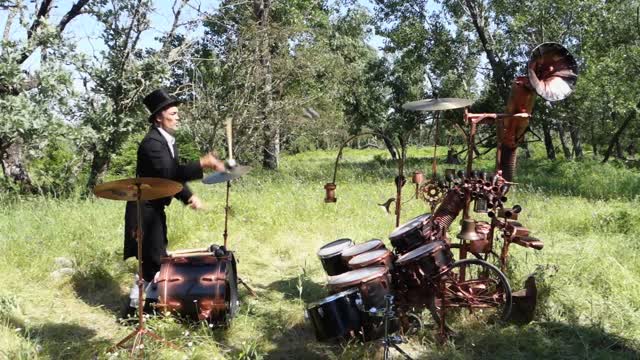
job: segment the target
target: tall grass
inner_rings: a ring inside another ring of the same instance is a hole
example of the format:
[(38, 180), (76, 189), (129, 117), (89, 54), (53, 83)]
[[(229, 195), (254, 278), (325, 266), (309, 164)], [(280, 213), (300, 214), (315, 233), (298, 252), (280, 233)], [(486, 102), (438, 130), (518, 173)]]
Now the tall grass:
[[(173, 318), (151, 318), (149, 327), (180, 346), (180, 350), (166, 349), (148, 338), (145, 344), (148, 358), (169, 359), (343, 358), (348, 359), (374, 358), (379, 350), (379, 342), (331, 344), (318, 343), (304, 317), (305, 305), (326, 296), (324, 273), (315, 254), (319, 247), (338, 237), (350, 237), (359, 242), (374, 238), (385, 239), (394, 227), (394, 217), (377, 205), (395, 194), (393, 179), (397, 170), (384, 151), (347, 149), (340, 163), (336, 204), (323, 204), (323, 184), (331, 180), (335, 153), (316, 151), (285, 157), (279, 172), (255, 170), (232, 185), (229, 245), (237, 254), (239, 275), (259, 294), (254, 298), (240, 285), (241, 309), (228, 329), (210, 329), (206, 325), (182, 323)], [(519, 289), (528, 274), (537, 273), (541, 292), (535, 321), (527, 326), (493, 325), (463, 329), (461, 336), (444, 345), (436, 345), (430, 320), (425, 317), (428, 328), (402, 346), (415, 357), (440, 359), (517, 358), (539, 359), (632, 358), (640, 357), (640, 262), (638, 258), (640, 225), (637, 196), (629, 189), (637, 185), (638, 173), (613, 166), (599, 168), (568, 162), (553, 163), (521, 161), (517, 181), (533, 185), (521, 186), (509, 196), (509, 203), (523, 205), (521, 222), (546, 243), (542, 252), (513, 246), (508, 275), (514, 289)], [(101, 199), (79, 200), (53, 200), (34, 198), (6, 201), (0, 211), (0, 273), (4, 274), (0, 296), (0, 358), (50, 359), (127, 358), (126, 352), (108, 353), (108, 348), (133, 328), (116, 320), (135, 271), (135, 261), (122, 262), (124, 203)], [(222, 242), (225, 185), (192, 184), (192, 188), (207, 202), (208, 212), (194, 212), (174, 202), (168, 209), (170, 249), (191, 248)], [(411, 149), (407, 170), (430, 169), (430, 149)], [(427, 205), (411, 199), (411, 184), (405, 186), (403, 220), (427, 211)], [(71, 260), (74, 273), (60, 278), (51, 276), (60, 266), (59, 257)], [(491, 169), (493, 162), (489, 159), (479, 162), (479, 168)], [(617, 178), (611, 184), (602, 179)], [(452, 237), (459, 230), (452, 226)]]

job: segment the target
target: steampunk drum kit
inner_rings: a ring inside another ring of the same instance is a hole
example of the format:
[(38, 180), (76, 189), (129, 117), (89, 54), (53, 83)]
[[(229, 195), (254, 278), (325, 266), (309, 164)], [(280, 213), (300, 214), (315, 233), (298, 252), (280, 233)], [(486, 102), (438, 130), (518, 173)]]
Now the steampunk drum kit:
[[(164, 313), (172, 313), (191, 321), (205, 321), (214, 325), (228, 325), (238, 310), (238, 283), (242, 284), (254, 295), (253, 291), (238, 277), (234, 253), (227, 248), (228, 229), (229, 195), (231, 181), (247, 173), (251, 167), (236, 164), (233, 158), (231, 140), (231, 121), (226, 125), (229, 158), (225, 163), (226, 167), (225, 171), (212, 173), (201, 180), (206, 184), (227, 183), (226, 193), (225, 218), (223, 236), (224, 242), (223, 246), (213, 245), (206, 248), (170, 251), (167, 256), (161, 259), (161, 267), (154, 280), (158, 296), (157, 302), (152, 306)], [(138, 267), (137, 281), (138, 291), (138, 326), (134, 331), (118, 343), (115, 347), (123, 347), (129, 340), (133, 339), (132, 351), (142, 349), (143, 335), (148, 335), (174, 348), (174, 346), (145, 327), (145, 319), (143, 309), (142, 253), (142, 211), (143, 201), (152, 200), (172, 196), (182, 190), (182, 185), (175, 181), (159, 178), (138, 177), (99, 184), (94, 189), (95, 195), (102, 198), (125, 201), (135, 201), (137, 206), (137, 228), (136, 232)]]
[[(517, 77), (513, 83), (505, 113), (470, 113), (467, 109), (473, 102), (465, 99), (439, 98), (410, 102), (403, 105), (404, 110), (419, 111), (439, 111), (464, 108), (464, 120), (469, 125), (466, 172), (447, 169), (445, 178), (438, 180), (434, 155), (433, 176), (425, 182), (421, 171), (415, 171), (413, 181), (416, 185), (416, 194), (431, 206), (431, 213), (418, 216), (399, 226), (389, 235), (392, 250), (387, 250), (379, 239), (355, 245), (350, 239), (339, 239), (320, 248), (317, 254), (328, 276), (327, 285), (329, 296), (308, 306), (307, 313), (319, 340), (359, 338), (365, 341), (384, 336), (385, 358), (391, 345), (401, 352), (389, 332), (400, 329), (407, 330), (413, 324), (410, 320), (425, 309), (429, 310), (439, 329), (439, 338), (444, 339), (453, 333), (449, 319), (465, 317), (485, 322), (509, 320), (511, 314), (525, 308), (530, 312), (523, 316), (531, 320), (536, 299), (535, 281), (527, 281), (525, 289), (513, 293), (505, 274), (510, 243), (539, 250), (543, 247), (542, 241), (530, 236), (529, 230), (517, 221), (521, 206), (506, 207), (506, 196), (514, 181), (517, 147), (522, 142), (532, 111), (536, 93), (548, 101), (562, 100), (571, 93), (577, 78), (577, 63), (565, 48), (555, 43), (544, 43), (534, 49), (527, 67), (528, 76)], [(497, 145), (496, 168), (493, 174), (473, 170), (474, 138), (479, 124), (495, 124), (497, 129)], [(450, 226), (462, 211), (461, 230), (456, 236), (457, 242), (452, 242), (447, 235)], [(334, 182), (325, 185), (326, 195), (325, 202), (335, 202), (335, 171)], [(488, 221), (479, 221), (470, 217), (471, 201), (475, 212), (489, 217)], [(379, 332), (382, 317), (385, 321), (385, 331)], [(403, 181), (397, 181), (399, 196)], [(458, 249), (458, 260), (454, 256), (453, 249)], [(398, 178), (403, 179), (401, 164)], [(489, 263), (493, 259), (497, 259), (497, 265)], [(398, 216), (400, 202), (395, 210)]]

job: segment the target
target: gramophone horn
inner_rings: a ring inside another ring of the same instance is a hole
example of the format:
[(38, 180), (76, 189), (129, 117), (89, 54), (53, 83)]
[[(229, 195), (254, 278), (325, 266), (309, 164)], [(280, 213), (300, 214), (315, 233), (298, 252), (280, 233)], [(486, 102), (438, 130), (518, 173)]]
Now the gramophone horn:
[(528, 76), (530, 84), (534, 88), (538, 95), (549, 101), (556, 101), (563, 100), (571, 94), (577, 81), (578, 67), (575, 59), (566, 48), (557, 43), (543, 43), (536, 47), (532, 52), (528, 65)]

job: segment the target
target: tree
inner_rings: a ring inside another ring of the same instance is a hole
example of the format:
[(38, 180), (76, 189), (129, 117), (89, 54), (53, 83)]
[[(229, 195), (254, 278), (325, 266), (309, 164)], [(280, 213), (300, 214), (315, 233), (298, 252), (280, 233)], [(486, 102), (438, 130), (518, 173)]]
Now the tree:
[[(47, 118), (51, 117), (46, 110), (63, 106), (68, 98), (67, 88), (69, 84), (68, 76), (61, 66), (69, 54), (63, 40), (62, 35), (67, 25), (75, 18), (80, 15), (89, 0), (77, 0), (55, 25), (50, 15), (54, 0), (43, 0), (35, 4), (33, 16), (28, 15), (31, 9), (21, 1), (4, 1), (0, 7), (0, 12), (8, 12), (2, 39), (2, 65), (0, 65), (0, 103), (5, 115), (0, 133), (0, 156), (4, 175), (27, 191), (33, 191), (32, 183), (26, 164), (24, 146), (33, 142), (42, 143), (48, 128)], [(41, 56), (41, 69), (28, 73), (21, 71), (20, 67), (28, 59), (35, 56), (36, 51)], [(26, 38), (11, 38), (15, 17), (21, 19), (20, 24), (25, 32)]]

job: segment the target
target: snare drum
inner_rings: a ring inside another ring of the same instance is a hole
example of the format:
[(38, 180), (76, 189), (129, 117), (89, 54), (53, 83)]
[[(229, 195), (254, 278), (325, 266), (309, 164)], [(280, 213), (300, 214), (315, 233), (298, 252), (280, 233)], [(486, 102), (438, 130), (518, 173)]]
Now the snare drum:
[(349, 247), (342, 251), (342, 259), (344, 263), (348, 265), (350, 260), (355, 257), (366, 252), (385, 248), (384, 244), (381, 240), (377, 239), (373, 239), (366, 242)]
[(166, 311), (174, 312), (181, 316), (194, 320), (206, 320), (212, 323), (223, 324), (231, 320), (237, 311), (238, 305), (236, 263), (232, 252), (228, 252), (223, 256), (217, 257), (213, 253), (202, 252), (191, 254), (187, 253), (179, 255), (162, 258), (161, 267), (157, 280), (159, 298), (156, 307)]
[(308, 317), (313, 325), (318, 342), (337, 338), (337, 339), (350, 337), (361, 331), (363, 320), (363, 314), (358, 310), (357, 302), (360, 301), (360, 293), (355, 287), (332, 295), (309, 305), (306, 311)]
[(334, 276), (348, 271), (349, 270), (344, 262), (343, 262), (341, 257), (343, 250), (352, 247), (354, 243), (351, 239), (346, 238), (342, 238), (331, 242), (321, 247), (317, 253), (318, 256), (326, 273), (330, 276)]
[(354, 269), (358, 269), (373, 266), (383, 266), (391, 270), (395, 257), (392, 252), (386, 249), (380, 249), (378, 250), (369, 251), (354, 257), (350, 260), (348, 264), (349, 268)]
[(430, 240), (423, 235), (423, 228), (426, 222), (430, 220), (432, 214), (423, 214), (396, 228), (389, 236), (391, 243), (397, 252), (397, 253), (402, 254), (406, 253), (418, 247), (428, 241)]
[(390, 292), (390, 281), (389, 270), (382, 266), (375, 266), (354, 270), (335, 276), (329, 278), (328, 283), (329, 288), (332, 293), (337, 293), (349, 288), (357, 287), (360, 291), (365, 311), (373, 307), (379, 309), (384, 308), (385, 304), (384, 296)]

